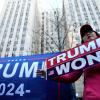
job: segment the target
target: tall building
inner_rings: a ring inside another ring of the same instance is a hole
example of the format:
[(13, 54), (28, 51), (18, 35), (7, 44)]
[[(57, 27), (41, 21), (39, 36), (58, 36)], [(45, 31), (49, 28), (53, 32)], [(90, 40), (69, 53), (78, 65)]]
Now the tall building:
[(0, 55), (1, 57), (8, 56), (12, 56), (27, 55), (31, 54), (33, 52), (35, 52), (31, 50), (33, 50), (33, 39), (34, 35), (33, 32), (35, 25), (34, 23), (36, 20), (37, 11), (36, 13), (37, 4), (37, 0), (5, 0), (5, 4), (3, 10), (1, 14), (2, 15), (0, 19)]
[(58, 38), (59, 38), (61, 37), (57, 35), (60, 34), (61, 31), (57, 29), (59, 28), (57, 27), (61, 27), (57, 25), (59, 24), (58, 18), (61, 16), (59, 15), (58, 17), (57, 12), (56, 10), (54, 11), (55, 10), (51, 11), (53, 10), (49, 11), (46, 11), (41, 13), (42, 17), (41, 15), (41, 48), (42, 46), (41, 50), (43, 53), (46, 52), (51, 52), (58, 51), (59, 48), (58, 47), (59, 42), (58, 44)]
[(100, 1), (98, 0), (66, 0), (66, 1), (68, 5), (65, 5), (68, 7), (69, 11), (70, 17), (73, 23), (75, 23), (79, 26), (83, 25), (83, 24), (87, 23), (91, 24), (96, 31), (100, 32), (100, 8), (98, 4), (99, 3), (100, 5)]

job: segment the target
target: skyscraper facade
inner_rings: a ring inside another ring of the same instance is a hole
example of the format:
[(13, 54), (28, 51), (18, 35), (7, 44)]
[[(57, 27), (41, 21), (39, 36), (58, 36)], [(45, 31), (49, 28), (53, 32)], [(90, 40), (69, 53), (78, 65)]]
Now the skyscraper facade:
[(36, 12), (35, 10), (36, 6), (36, 0), (6, 0), (5, 3), (2, 13), (2, 15), (0, 19), (0, 55), (1, 57), (8, 56), (14, 56), (25, 55), (29, 55), (31, 53), (33, 44), (32, 45), (32, 40), (33, 34), (34, 24)]
[(69, 5), (65, 5), (69, 7), (69, 13), (71, 17), (70, 17), (72, 21), (73, 22), (80, 26), (86, 23), (87, 23), (91, 24), (94, 28), (95, 30), (99, 32), (100, 30), (100, 8), (98, 4), (100, 4), (99, 2), (100, 2), (99, 0), (67, 0), (67, 4)]

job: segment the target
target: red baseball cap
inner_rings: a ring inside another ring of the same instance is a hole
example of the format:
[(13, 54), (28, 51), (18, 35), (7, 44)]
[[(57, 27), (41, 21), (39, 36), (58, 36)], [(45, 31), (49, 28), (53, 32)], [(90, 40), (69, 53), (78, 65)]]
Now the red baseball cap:
[(82, 38), (86, 33), (87, 33), (94, 30), (92, 28), (89, 24), (86, 24), (84, 25), (80, 28), (80, 33)]

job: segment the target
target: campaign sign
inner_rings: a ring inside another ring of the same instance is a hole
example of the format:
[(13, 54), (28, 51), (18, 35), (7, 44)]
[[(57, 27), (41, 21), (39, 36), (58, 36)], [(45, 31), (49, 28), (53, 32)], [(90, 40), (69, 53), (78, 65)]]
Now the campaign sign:
[(53, 78), (69, 73), (73, 71), (78, 70), (85, 68), (91, 67), (97, 65), (95, 64), (100, 64), (100, 38), (98, 38), (89, 42), (87, 42), (81, 45), (71, 49), (58, 55), (51, 58), (47, 59), (47, 69), (48, 67), (47, 71), (48, 69), (47, 74), (49, 79), (52, 78)]
[(36, 69), (43, 69), (44, 65), (44, 62), (47, 57), (51, 57), (55, 55), (57, 55), (57, 53), (54, 53), (50, 54), (44, 54), (29, 56), (13, 57), (0, 58), (0, 100), (47, 100), (45, 99), (47, 95), (46, 92), (47, 94), (46, 82), (45, 80), (38, 76), (37, 75), (36, 71), (38, 70)]

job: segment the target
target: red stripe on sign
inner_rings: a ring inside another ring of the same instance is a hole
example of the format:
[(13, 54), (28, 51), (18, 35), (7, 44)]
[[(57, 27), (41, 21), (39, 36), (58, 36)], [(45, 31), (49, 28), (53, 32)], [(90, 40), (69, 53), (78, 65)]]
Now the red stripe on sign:
[(71, 49), (67, 51), (57, 55), (58, 56), (55, 56), (46, 60), (47, 66), (48, 69), (61, 64), (69, 61), (70, 60), (78, 58), (84, 55), (86, 55), (92, 52), (96, 51), (100, 49), (100, 38), (98, 38), (89, 42), (87, 42), (81, 45)]

